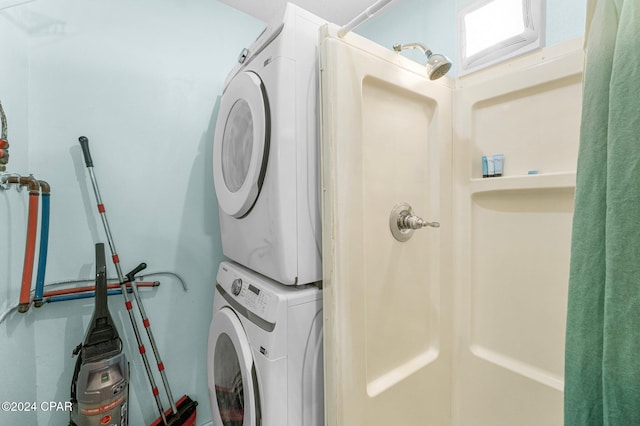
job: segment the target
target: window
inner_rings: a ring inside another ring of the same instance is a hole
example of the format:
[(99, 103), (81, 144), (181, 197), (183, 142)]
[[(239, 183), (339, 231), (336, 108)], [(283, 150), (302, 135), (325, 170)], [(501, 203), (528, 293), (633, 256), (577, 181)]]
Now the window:
[(544, 12), (545, 0), (476, 0), (458, 10), (458, 23), (459, 45), (458, 52), (460, 68), (459, 74), (463, 75), (531, 51), (544, 46)]

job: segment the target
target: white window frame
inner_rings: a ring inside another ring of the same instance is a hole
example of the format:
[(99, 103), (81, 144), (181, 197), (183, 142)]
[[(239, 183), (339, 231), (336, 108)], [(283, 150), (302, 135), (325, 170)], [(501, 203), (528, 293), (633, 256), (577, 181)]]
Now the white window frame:
[(545, 26), (545, 0), (512, 0), (522, 2), (523, 22), (524, 32), (502, 40), (470, 56), (466, 54), (466, 42), (468, 30), (465, 25), (465, 16), (491, 4), (494, 0), (476, 0), (458, 9), (457, 16), (458, 34), (459, 38), (458, 45), (458, 59), (459, 69), (458, 74), (462, 76), (534, 50), (544, 46)]

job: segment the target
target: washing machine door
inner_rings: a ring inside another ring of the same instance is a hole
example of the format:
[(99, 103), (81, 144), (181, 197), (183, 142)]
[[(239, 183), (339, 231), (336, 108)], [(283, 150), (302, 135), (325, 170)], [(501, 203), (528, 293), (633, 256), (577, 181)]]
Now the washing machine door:
[(224, 307), (214, 315), (209, 341), (208, 373), (210, 390), (213, 385), (214, 390), (210, 396), (213, 415), (213, 426), (259, 426), (261, 417), (257, 378), (251, 350), (243, 327), (236, 314), (230, 308)]
[(258, 75), (251, 71), (244, 71), (234, 77), (223, 94), (216, 124), (213, 149), (213, 168), (215, 188), (220, 208), (227, 214), (236, 218), (241, 218), (249, 212), (255, 203), (260, 192), (266, 171), (269, 147), (270, 127), (269, 105), (264, 84)]

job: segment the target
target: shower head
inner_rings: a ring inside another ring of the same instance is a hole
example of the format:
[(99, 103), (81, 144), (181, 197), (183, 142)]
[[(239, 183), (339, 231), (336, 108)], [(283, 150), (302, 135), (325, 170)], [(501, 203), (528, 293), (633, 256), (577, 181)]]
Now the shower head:
[(394, 51), (399, 52), (406, 49), (419, 49), (425, 54), (428, 60), (426, 66), (428, 75), (431, 80), (435, 80), (443, 76), (448, 72), (452, 65), (451, 61), (445, 56), (441, 54), (433, 54), (432, 51), (421, 43), (409, 43), (405, 44), (394, 44), (393, 47)]

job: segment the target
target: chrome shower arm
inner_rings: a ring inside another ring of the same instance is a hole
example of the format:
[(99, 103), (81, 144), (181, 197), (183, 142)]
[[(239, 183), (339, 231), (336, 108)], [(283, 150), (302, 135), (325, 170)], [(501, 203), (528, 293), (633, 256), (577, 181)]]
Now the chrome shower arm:
[(424, 44), (416, 42), (412, 42), (414, 43), (407, 43), (403, 44), (397, 43), (393, 45), (393, 47), (394, 51), (399, 52), (403, 50), (410, 49), (417, 49), (422, 51), (426, 56), (430, 56), (433, 52), (427, 47)]

